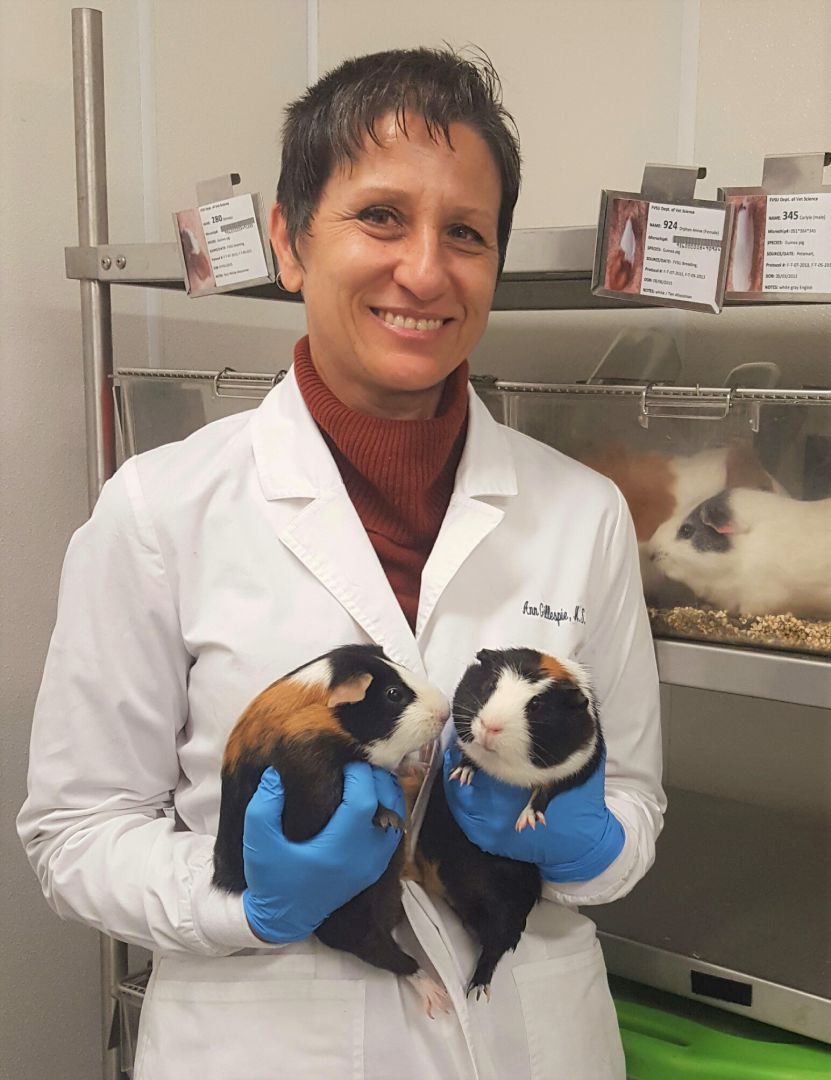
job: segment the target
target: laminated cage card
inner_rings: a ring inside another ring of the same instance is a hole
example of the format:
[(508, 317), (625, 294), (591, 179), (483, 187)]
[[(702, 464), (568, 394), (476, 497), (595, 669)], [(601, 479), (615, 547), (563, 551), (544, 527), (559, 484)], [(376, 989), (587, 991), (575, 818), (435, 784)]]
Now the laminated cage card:
[(705, 170), (693, 167), (657, 166), (647, 165), (640, 193), (607, 190), (602, 193), (591, 291), (596, 295), (638, 300), (647, 298), (652, 304), (718, 313), (722, 306), (726, 279), (728, 242), (733, 210), (723, 202), (693, 199), (695, 181), (705, 175)]
[(765, 158), (761, 186), (719, 188), (719, 196), (734, 208), (734, 225), (729, 252), (726, 291), (727, 298), (765, 302), (831, 302), (831, 185), (822, 185), (823, 168), (831, 163), (831, 152), (799, 155), (779, 155)]
[(275, 275), (270, 245), (265, 234), (260, 196), (256, 194), (233, 194), (233, 188), (240, 180), (236, 173), (197, 184), (197, 195), (200, 205), (174, 213), (173, 218), (177, 233), (182, 271), (188, 295), (195, 297), (226, 292), (274, 281)]

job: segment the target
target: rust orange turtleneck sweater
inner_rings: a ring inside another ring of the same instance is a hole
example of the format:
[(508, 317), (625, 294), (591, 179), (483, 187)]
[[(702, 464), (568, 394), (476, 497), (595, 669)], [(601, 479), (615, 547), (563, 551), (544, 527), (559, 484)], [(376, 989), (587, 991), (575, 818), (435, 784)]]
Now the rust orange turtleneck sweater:
[(317, 374), (306, 336), (295, 345), (294, 372), (304, 401), (327, 442), (350, 497), (411, 628), (415, 628), (422, 571), (437, 536), (449, 502), (466, 435), (468, 363), (464, 361), (447, 379), (435, 418), (424, 420), (395, 420), (368, 416), (351, 410), (335, 397)]

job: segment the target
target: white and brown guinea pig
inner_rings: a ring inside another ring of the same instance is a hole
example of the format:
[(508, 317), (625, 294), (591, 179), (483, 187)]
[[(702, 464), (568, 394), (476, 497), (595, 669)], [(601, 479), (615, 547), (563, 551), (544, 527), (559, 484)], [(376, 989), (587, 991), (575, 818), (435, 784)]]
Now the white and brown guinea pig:
[(831, 498), (805, 502), (773, 492), (733, 489), (722, 492), (696, 506), (681, 523), (669, 522), (659, 528), (653, 538), (653, 560), (664, 574), (683, 583), (700, 598), (727, 611), (752, 615), (790, 613), (799, 617), (831, 617)]
[[(528, 789), (529, 799), (514, 825), (518, 831), (545, 822), (545, 809), (553, 795), (585, 782), (600, 765), (604, 744), (593, 694), (585, 670), (573, 660), (558, 659), (528, 647), (500, 650), (482, 649), (460, 680), (453, 699), (453, 718), (462, 755), (461, 765), (450, 777), (469, 784), (477, 768), (509, 784)], [(466, 992), (488, 993), (494, 969), (504, 953), (517, 947), (529, 913), (541, 895), (541, 874), (535, 865), (488, 854), (469, 841), (456, 823), (448, 807), (442, 782), (438, 780), (433, 787), (419, 838), (417, 867), (425, 888), (441, 893), (483, 948)]]
[(670, 586), (658, 563), (652, 559), (655, 532), (666, 523), (677, 529), (695, 506), (726, 488), (744, 488), (784, 493), (784, 489), (761, 465), (752, 446), (745, 442), (735, 441), (726, 446), (709, 448), (688, 455), (663, 453), (658, 451), (632, 452), (623, 445), (610, 446), (603, 453), (582, 457), (583, 462), (614, 481), (627, 503), (633, 522), (639, 547), (642, 580), (647, 600), (661, 604), (682, 603), (690, 599)]
[[(407, 755), (439, 736), (450, 711), (442, 692), (414, 673), (388, 660), (380, 646), (359, 644), (339, 647), (277, 680), (251, 702), (230, 733), (223, 758), (220, 816), (214, 854), (214, 884), (236, 894), (244, 890), (243, 834), (245, 811), (267, 766), (279, 771), (285, 794), (282, 827), (287, 840), (302, 842), (321, 832), (343, 799), (343, 766), (350, 761), (364, 761), (393, 771)], [(410, 978), (430, 1016), (435, 1005), (444, 1007), (446, 995), (393, 940), (392, 931), (402, 917), (401, 886), (404, 852), (402, 842), (381, 879), (326, 918), (315, 935), (327, 945), (353, 954), (373, 965)], [(381, 827), (404, 827), (392, 810), (379, 805), (375, 820)]]

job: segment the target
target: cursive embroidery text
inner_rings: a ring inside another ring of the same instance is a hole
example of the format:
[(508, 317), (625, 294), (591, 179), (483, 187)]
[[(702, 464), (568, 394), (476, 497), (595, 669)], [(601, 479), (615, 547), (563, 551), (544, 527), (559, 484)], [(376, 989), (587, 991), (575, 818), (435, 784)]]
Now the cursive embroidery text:
[(522, 614), (540, 618), (559, 624), (563, 622), (585, 622), (585, 610), (581, 607), (577, 607), (573, 616), (563, 609), (555, 609), (545, 602), (535, 605), (525, 601), (523, 605)]

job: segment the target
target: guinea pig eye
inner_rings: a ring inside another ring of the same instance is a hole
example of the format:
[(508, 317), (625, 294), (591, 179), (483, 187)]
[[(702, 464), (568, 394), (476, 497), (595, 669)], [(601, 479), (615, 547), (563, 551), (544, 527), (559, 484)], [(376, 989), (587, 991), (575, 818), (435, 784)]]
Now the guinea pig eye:
[(393, 686), (387, 688), (386, 695), (387, 700), (394, 703), (399, 703), (402, 699), (403, 696), (400, 688)]
[(690, 523), (683, 523), (678, 530), (677, 538), (683, 540), (689, 539), (693, 536), (695, 531), (694, 526)]
[(538, 709), (541, 704), (541, 699), (538, 695), (530, 699), (527, 703), (526, 708), (528, 712), (534, 712)]

